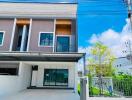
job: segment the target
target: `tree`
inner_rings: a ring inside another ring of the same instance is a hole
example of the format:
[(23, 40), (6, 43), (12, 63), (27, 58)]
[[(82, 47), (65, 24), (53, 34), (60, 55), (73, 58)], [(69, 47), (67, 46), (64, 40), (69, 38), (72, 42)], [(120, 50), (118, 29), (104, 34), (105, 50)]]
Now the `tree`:
[(115, 57), (114, 57), (108, 47), (104, 45), (100, 42), (96, 42), (91, 49), (90, 54), (90, 58), (88, 59), (89, 65), (88, 63), (88, 68), (90, 72), (92, 75), (93, 76), (100, 76), (98, 75), (107, 76), (112, 76), (114, 71), (113, 67), (112, 67), (114, 60)]
[(104, 45), (100, 42), (96, 42), (91, 49), (90, 54), (89, 62), (88, 66), (89, 72), (89, 82), (91, 94), (92, 94), (92, 89), (93, 91), (92, 86), (92, 77), (95, 76), (99, 77), (99, 83), (98, 83), (99, 85), (100, 95), (104, 94), (103, 93), (103, 87), (102, 76), (112, 76), (114, 72), (113, 68), (112, 66), (114, 61), (114, 57), (108, 47)]

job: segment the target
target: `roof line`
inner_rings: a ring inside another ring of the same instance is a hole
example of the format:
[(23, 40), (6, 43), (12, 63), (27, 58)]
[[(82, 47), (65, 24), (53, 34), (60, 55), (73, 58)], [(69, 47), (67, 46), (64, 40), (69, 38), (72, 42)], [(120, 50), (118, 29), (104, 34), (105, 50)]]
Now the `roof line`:
[(114, 59), (120, 59), (125, 58), (127, 57), (118, 57)]
[(45, 4), (78, 4), (78, 2), (39, 2), (35, 1), (37, 2), (33, 1), (0, 1), (0, 3), (32, 3)]

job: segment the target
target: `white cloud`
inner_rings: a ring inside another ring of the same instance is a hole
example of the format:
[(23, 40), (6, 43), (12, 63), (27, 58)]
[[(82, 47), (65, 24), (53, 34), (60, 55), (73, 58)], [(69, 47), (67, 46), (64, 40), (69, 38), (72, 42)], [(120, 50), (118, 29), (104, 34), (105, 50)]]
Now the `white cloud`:
[[(115, 56), (119, 57), (124, 56), (127, 54), (123, 54), (122, 51), (127, 48), (125, 48), (125, 43), (127, 40), (131, 40), (132, 42), (132, 32), (130, 30), (131, 27), (130, 22), (127, 18), (126, 20), (126, 26), (125, 24), (121, 32), (117, 32), (111, 29), (109, 29), (105, 31), (100, 34), (93, 34), (89, 40), (87, 41), (91, 44), (92, 44), (98, 41), (100, 41), (104, 44), (106, 45), (111, 49)], [(89, 51), (91, 47), (89, 46), (85, 48), (81, 47), (79, 49), (80, 52), (87, 52), (85, 53), (89, 54)]]

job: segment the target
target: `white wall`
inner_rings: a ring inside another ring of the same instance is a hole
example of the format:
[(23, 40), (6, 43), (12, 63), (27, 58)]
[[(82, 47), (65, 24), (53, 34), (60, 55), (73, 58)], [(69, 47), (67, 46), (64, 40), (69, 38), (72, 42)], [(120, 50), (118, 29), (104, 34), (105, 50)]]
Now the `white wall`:
[(0, 75), (0, 97), (5, 95), (9, 95), (13, 93), (18, 93), (16, 92), (21, 91), (25, 89), (30, 86), (31, 78), (31, 69), (32, 69), (31, 65), (38, 65), (37, 79), (36, 86), (39, 87), (43, 87), (44, 70), (46, 68), (63, 69), (69, 69), (69, 75), (68, 86), (72, 88), (76, 88), (77, 85), (75, 83), (76, 80), (75, 75), (75, 73), (77, 77), (77, 72), (75, 72), (76, 63), (72, 62), (20, 62), (19, 70), (19, 74), (18, 76), (14, 76)]
[(0, 75), (0, 97), (3, 96), (12, 94), (25, 89), (30, 85), (30, 82), (31, 78), (30, 80), (31, 76), (31, 69), (30, 65), (24, 64), (25, 63), (20, 63), (19, 70), (19, 74), (18, 76)]
[(31, 72), (32, 68), (31, 65), (25, 64), (21, 62), (20, 65), (19, 79), (19, 86), (20, 84), (19, 90), (21, 90), (25, 89), (30, 86), (31, 78)]
[(69, 71), (69, 73), (68, 80), (69, 78), (68, 83), (68, 87), (73, 88), (74, 88), (75, 84), (75, 67), (78, 67), (74, 65), (77, 63), (71, 62), (44, 62), (42, 63), (37, 63), (38, 67), (37, 78), (36, 86), (39, 87), (43, 87), (44, 74), (44, 70), (45, 68), (52, 69), (68, 69)]
[(11, 94), (9, 93), (13, 93), (17, 91), (18, 91), (18, 85), (17, 84), (19, 80), (19, 77), (17, 76), (8, 76), (0, 75), (0, 97), (6, 95)]

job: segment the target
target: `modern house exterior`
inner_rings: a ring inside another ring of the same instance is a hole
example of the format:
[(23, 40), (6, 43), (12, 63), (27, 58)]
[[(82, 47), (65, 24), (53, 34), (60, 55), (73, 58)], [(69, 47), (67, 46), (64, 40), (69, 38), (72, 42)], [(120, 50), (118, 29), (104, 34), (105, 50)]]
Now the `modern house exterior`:
[(78, 46), (77, 23), (77, 3), (66, 3), (68, 4), (63, 3), (59, 4), (60, 3), (27, 3), (5, 2), (0, 2), (0, 95), (8, 94), (20, 91), (29, 88), (60, 88), (73, 89), (76, 93), (77, 89), (77, 63), (79, 59), (86, 55), (82, 53), (78, 53)]

